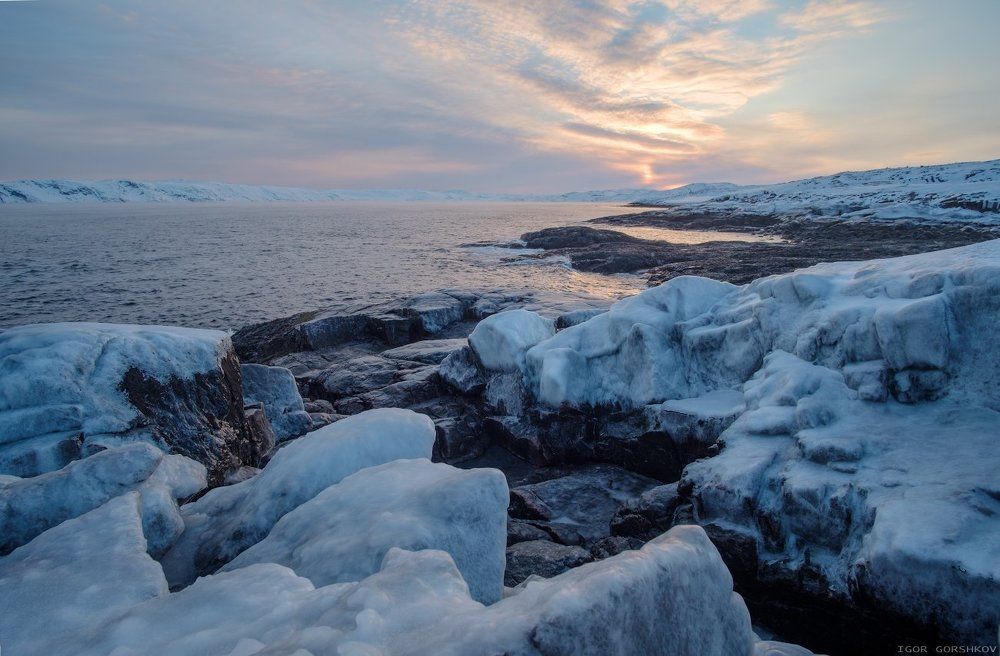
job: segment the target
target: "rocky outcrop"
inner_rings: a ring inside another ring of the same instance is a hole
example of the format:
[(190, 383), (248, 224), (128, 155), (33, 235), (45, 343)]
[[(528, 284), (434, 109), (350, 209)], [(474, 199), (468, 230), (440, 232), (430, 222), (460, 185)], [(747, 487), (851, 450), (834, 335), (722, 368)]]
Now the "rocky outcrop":
[(227, 335), (218, 331), (105, 324), (52, 324), (13, 328), (0, 334), (0, 472), (29, 476), (51, 471), (102, 448), (136, 440), (149, 441), (170, 452), (183, 454), (207, 466), (211, 484), (218, 484), (231, 469), (261, 463), (272, 445), (244, 413), (240, 365)]
[(241, 369), (243, 401), (246, 406), (260, 406), (275, 435), (275, 439), (279, 442), (302, 435), (311, 428), (313, 421), (307, 412), (293, 376), (290, 371), (284, 368), (253, 364), (242, 364)]

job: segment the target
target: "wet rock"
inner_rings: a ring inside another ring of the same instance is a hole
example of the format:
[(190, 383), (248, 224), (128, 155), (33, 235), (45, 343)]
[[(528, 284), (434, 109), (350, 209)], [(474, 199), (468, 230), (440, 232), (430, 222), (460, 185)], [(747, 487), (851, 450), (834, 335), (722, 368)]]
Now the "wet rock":
[(526, 233), (520, 237), (526, 248), (547, 250), (569, 248), (576, 248), (615, 243), (641, 243), (645, 240), (635, 238), (618, 231), (603, 229), (597, 229), (584, 226), (562, 226)]
[(438, 375), (444, 383), (459, 393), (467, 395), (476, 395), (485, 390), (487, 380), (484, 370), (470, 347), (466, 346), (451, 353), (444, 358), (438, 370)]
[(642, 547), (644, 541), (633, 537), (611, 536), (607, 536), (596, 541), (590, 548), (591, 553), (595, 560), (599, 560), (613, 556), (625, 551), (638, 549)]
[(507, 547), (517, 543), (535, 540), (550, 540), (549, 533), (529, 522), (518, 520), (509, 520), (507, 523)]
[(418, 362), (429, 364), (439, 364), (448, 356), (466, 346), (468, 342), (466, 338), (453, 338), (455, 339), (424, 340), (415, 342), (381, 352), (380, 357)]
[(524, 542), (518, 542), (507, 548), (507, 562), (504, 578), (504, 586), (514, 587), (531, 575), (537, 575), (546, 578), (550, 578), (570, 569), (591, 561), (593, 557), (587, 550), (580, 547), (560, 545), (552, 542), (540, 540), (533, 540)]
[(437, 434), (434, 450), (434, 455), (436, 460), (452, 463), (460, 462), (481, 455), (489, 445), (489, 440), (478, 417), (472, 412), (458, 416), (445, 417), (434, 420)]
[(610, 525), (611, 534), (618, 536), (631, 536), (648, 540), (664, 532), (673, 526), (677, 509), (682, 502), (676, 483), (654, 487), (644, 492), (637, 498), (627, 503), (617, 510), (611, 520)]
[(555, 320), (555, 329), (560, 330), (579, 324), (605, 312), (603, 309), (590, 308), (586, 309), (582, 309), (565, 312), (557, 316)]
[(304, 410), (309, 413), (320, 413), (333, 414), (335, 411), (332, 403), (324, 399), (304, 399)]

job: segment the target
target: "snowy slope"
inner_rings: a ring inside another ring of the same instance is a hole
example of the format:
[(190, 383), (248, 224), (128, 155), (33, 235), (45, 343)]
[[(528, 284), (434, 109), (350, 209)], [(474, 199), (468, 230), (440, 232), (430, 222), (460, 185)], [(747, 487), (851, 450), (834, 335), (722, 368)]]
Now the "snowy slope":
[(841, 173), (772, 185), (744, 186), (716, 189), (708, 186), (685, 197), (677, 195), (681, 189), (646, 194), (636, 202), (651, 205), (678, 206), (687, 211), (713, 213), (740, 213), (815, 218), (894, 219), (974, 220), (1000, 224), (1000, 160)]

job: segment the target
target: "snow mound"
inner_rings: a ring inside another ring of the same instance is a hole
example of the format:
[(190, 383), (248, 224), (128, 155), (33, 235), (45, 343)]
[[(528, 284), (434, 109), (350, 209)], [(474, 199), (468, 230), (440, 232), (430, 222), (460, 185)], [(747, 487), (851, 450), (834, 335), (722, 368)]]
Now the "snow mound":
[(516, 371), (522, 363), (524, 352), (532, 346), (555, 335), (554, 323), (531, 311), (519, 309), (497, 313), (479, 322), (469, 337), (469, 344), (486, 369), (504, 371)]
[(181, 508), (186, 529), (178, 541), (161, 561), (172, 587), (188, 584), (198, 576), (215, 571), (247, 548), (264, 538), (281, 517), (356, 471), (400, 459), (430, 458), (435, 438), (435, 429), (431, 418), (403, 409), (377, 409), (349, 417), (310, 433), (280, 448), (260, 474), (240, 483), (214, 489), (200, 499)]
[(506, 540), (507, 482), (500, 471), (489, 469), (464, 470), (423, 460), (400, 460), (354, 473), (281, 518), (265, 539), (240, 554), (222, 569), (231, 570), (255, 563), (271, 562), (286, 565), (318, 586), (360, 580), (378, 571), (382, 558), (392, 546), (409, 550), (438, 549), (451, 554), (477, 602), (492, 603), (500, 599), (503, 585)]
[(74, 646), (82, 654), (209, 653), (297, 653), (324, 654), (461, 655), (487, 654), (593, 656), (665, 653), (677, 656), (750, 656), (755, 645), (746, 608), (732, 589), (732, 581), (716, 550), (699, 527), (680, 527), (637, 550), (582, 567), (549, 580), (532, 581), (514, 595), (487, 607), (473, 600), (451, 557), (446, 552), (389, 549), (378, 572), (360, 581), (318, 587), (279, 564), (258, 564), (205, 577), (181, 591), (137, 605), (123, 618), (89, 630)]
[(79, 637), (86, 632), (120, 617), (141, 602), (167, 593), (167, 585), (160, 567), (148, 554), (143, 534), (139, 493), (132, 492), (114, 499), (94, 510), (54, 527), (0, 559), (0, 633), (4, 650), (14, 654), (78, 654)]
[[(73, 462), (60, 470), (31, 478), (18, 479), (0, 488), (0, 526), (4, 527), (0, 539), (0, 555), (26, 543), (46, 530), (64, 521), (84, 514), (120, 495), (138, 489), (142, 494), (147, 539), (155, 544), (154, 553), (164, 548), (162, 544), (174, 537), (165, 528), (179, 516), (174, 500), (187, 497), (206, 487), (206, 470), (201, 464), (180, 455), (166, 455), (160, 450), (143, 442), (102, 451), (82, 460)], [(165, 495), (166, 503), (160, 498)]]

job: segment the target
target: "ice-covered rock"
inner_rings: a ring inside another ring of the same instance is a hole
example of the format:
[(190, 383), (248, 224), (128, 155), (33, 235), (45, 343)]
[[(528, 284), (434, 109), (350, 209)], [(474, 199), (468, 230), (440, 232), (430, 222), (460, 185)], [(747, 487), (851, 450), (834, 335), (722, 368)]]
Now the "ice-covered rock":
[(525, 351), (536, 344), (552, 336), (556, 332), (552, 321), (528, 310), (518, 309), (499, 313), (486, 318), (478, 324), (469, 337), (469, 343), (484, 367), (491, 370), (506, 371), (515, 371), (522, 365)]
[(953, 398), (915, 405), (865, 402), (847, 385), (841, 372), (777, 351), (766, 358), (764, 368), (743, 386), (749, 409), (721, 436), (726, 447), (715, 457), (694, 462), (685, 470), (683, 486), (690, 486), (699, 523), (722, 525), (743, 535), (756, 550), (754, 576), (815, 582), (807, 589), (845, 605), (872, 603), (924, 627), (933, 627), (948, 639), (979, 642), (993, 640), (1000, 617), (1000, 488), (998, 484), (1000, 412)]
[(473, 598), (486, 604), (499, 600), (503, 584), (506, 514), (508, 499), (506, 480), (500, 471), (489, 469), (464, 470), (423, 460), (400, 460), (354, 473), (282, 517), (264, 540), (246, 550), (222, 569), (231, 570), (255, 563), (271, 562), (286, 565), (318, 586), (362, 579), (378, 571), (382, 558), (392, 546), (410, 550), (437, 549), (449, 552), (469, 586)]
[(212, 482), (220, 481), (226, 470), (245, 464), (253, 464), (263, 456), (268, 445), (248, 426), (243, 409), (239, 364), (225, 332), (166, 327), (76, 323), (18, 326), (0, 334), (0, 472), (26, 476), (54, 470), (94, 449), (140, 439), (153, 442), (165, 450), (181, 453), (207, 465)]
[(143, 532), (140, 494), (132, 492), (113, 499), (100, 507), (52, 528), (0, 559), (0, 641), (5, 652), (29, 655), (80, 654), (80, 637), (95, 627), (117, 619), (141, 602), (167, 593), (167, 585), (160, 567), (148, 554)]
[(188, 584), (198, 576), (212, 572), (231, 560), (241, 552), (264, 538), (281, 517), (356, 471), (400, 459), (430, 458), (435, 440), (435, 429), (432, 421), (426, 416), (402, 409), (378, 409), (343, 419), (297, 439), (280, 449), (258, 475), (234, 485), (214, 489), (198, 500), (182, 507), (185, 531), (161, 561), (172, 587)]
[[(73, 654), (217, 653), (221, 654), (308, 653), (317, 655), (366, 654), (469, 656), (503, 653), (515, 656), (587, 656), (665, 654), (680, 656), (751, 656), (755, 641), (743, 601), (732, 591), (732, 580), (716, 551), (699, 527), (681, 527), (636, 550), (578, 568), (548, 580), (532, 580), (515, 594), (487, 607), (473, 600), (457, 568), (446, 552), (427, 550), (414, 553), (392, 548), (385, 556), (380, 571), (360, 581), (317, 587), (287, 568), (276, 564), (258, 564), (205, 577), (184, 590), (134, 606), (125, 617), (82, 632), (71, 645)], [(51, 654), (71, 653), (64, 648)]]
[(88, 512), (117, 496), (133, 490), (141, 491), (143, 510), (142, 514), (147, 538), (153, 546), (151, 553), (159, 553), (180, 531), (174, 526), (179, 517), (175, 501), (192, 495), (206, 486), (206, 471), (203, 465), (180, 455), (168, 455), (147, 443), (135, 443), (102, 451), (82, 460), (72, 462), (60, 470), (29, 478), (18, 479), (0, 488), (0, 554), (7, 553), (57, 524)]
[(466, 338), (423, 340), (383, 351), (379, 354), (385, 358), (398, 359), (419, 362), (427, 364), (439, 364), (449, 355), (465, 347), (468, 343)]
[(241, 368), (243, 397), (245, 405), (261, 404), (278, 442), (304, 434), (311, 427), (312, 421), (305, 409), (304, 404), (291, 371), (281, 367), (275, 367), (256, 364), (242, 364)]

